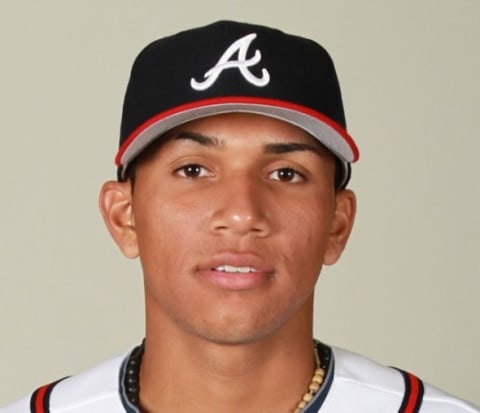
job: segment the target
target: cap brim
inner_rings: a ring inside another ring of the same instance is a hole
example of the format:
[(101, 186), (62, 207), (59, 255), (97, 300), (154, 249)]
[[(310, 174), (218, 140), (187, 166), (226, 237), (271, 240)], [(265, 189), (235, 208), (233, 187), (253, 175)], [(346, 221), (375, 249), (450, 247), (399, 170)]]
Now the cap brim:
[[(126, 167), (148, 145), (154, 140), (166, 132), (180, 125), (196, 119), (226, 113), (252, 113), (272, 117), (292, 124), (306, 131), (318, 140), (345, 164), (344, 180), (349, 181), (348, 165), (358, 159), (359, 153), (355, 143), (344, 128), (325, 116), (306, 107), (283, 101), (262, 98), (228, 97), (217, 98), (197, 101), (190, 104), (182, 105), (161, 113), (147, 120), (126, 139), (118, 151), (115, 161), (120, 170), (119, 177), (124, 180)], [(345, 186), (345, 181), (341, 186)]]

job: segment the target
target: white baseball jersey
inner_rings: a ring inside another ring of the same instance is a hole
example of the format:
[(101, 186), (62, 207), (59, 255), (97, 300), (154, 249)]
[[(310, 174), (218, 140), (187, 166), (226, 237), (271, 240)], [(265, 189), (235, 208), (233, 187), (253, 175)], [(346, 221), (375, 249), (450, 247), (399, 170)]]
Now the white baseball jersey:
[[(359, 355), (332, 346), (331, 360), (322, 387), (304, 411), (306, 413), (480, 413), (480, 409), (468, 403), (453, 397), (423, 382), (413, 375), (399, 370), (381, 365)], [(4, 408), (0, 408), (0, 413), (139, 413), (138, 409), (127, 400), (124, 384), (127, 355), (103, 363), (85, 372), (39, 388), (32, 395)]]

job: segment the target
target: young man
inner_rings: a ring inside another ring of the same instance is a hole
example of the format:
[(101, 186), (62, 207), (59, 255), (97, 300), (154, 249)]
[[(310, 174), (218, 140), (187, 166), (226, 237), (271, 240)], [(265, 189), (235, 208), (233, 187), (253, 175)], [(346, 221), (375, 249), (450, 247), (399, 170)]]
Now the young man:
[(118, 180), (103, 184), (99, 202), (106, 225), (122, 252), (128, 257), (140, 257), (144, 275), (146, 315), (146, 336), (144, 342), (130, 353), (83, 373), (37, 389), (32, 395), (4, 409), (0, 413), (53, 412), (77, 413), (164, 412), (325, 412), (329, 413), (414, 412), (480, 412), (476, 407), (442, 393), (411, 374), (377, 364), (362, 357), (315, 341), (312, 336), (314, 287), (323, 265), (335, 264), (347, 243), (355, 215), (355, 194), (346, 188), (350, 174), (350, 164), (358, 159), (358, 149), (346, 130), (340, 91), (332, 61), (325, 50), (311, 40), (295, 37), (269, 28), (233, 22), (220, 22), (156, 41), (143, 50), (134, 64), (124, 103), (120, 147), (117, 157)]

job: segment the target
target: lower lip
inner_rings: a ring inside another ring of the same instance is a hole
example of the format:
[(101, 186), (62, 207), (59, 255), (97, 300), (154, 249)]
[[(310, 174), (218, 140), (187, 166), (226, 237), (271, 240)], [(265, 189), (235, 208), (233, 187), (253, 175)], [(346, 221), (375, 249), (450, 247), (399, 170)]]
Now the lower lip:
[(199, 277), (204, 280), (220, 288), (228, 290), (237, 291), (248, 290), (257, 288), (268, 282), (273, 276), (269, 273), (263, 272), (233, 273), (211, 270), (204, 270), (198, 272)]

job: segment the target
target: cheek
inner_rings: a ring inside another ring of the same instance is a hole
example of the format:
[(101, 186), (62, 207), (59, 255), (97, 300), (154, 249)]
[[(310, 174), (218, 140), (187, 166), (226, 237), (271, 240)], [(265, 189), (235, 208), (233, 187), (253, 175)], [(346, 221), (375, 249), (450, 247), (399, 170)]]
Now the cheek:
[(328, 247), (329, 241), (329, 237), (332, 221), (332, 214), (330, 209), (323, 206), (318, 205), (318, 208), (304, 209), (297, 211), (294, 218), (288, 219), (289, 225), (288, 231), (284, 231), (283, 242), (288, 244), (287, 252), (289, 256), (289, 261), (294, 271), (300, 271), (306, 276), (317, 276), (322, 266), (324, 257)]
[(135, 206), (135, 223), (141, 259), (146, 274), (154, 272), (164, 271), (168, 273), (179, 270), (188, 253), (199, 243), (196, 239), (205, 225), (207, 218), (194, 202), (182, 201), (168, 202), (164, 199), (157, 199)]

